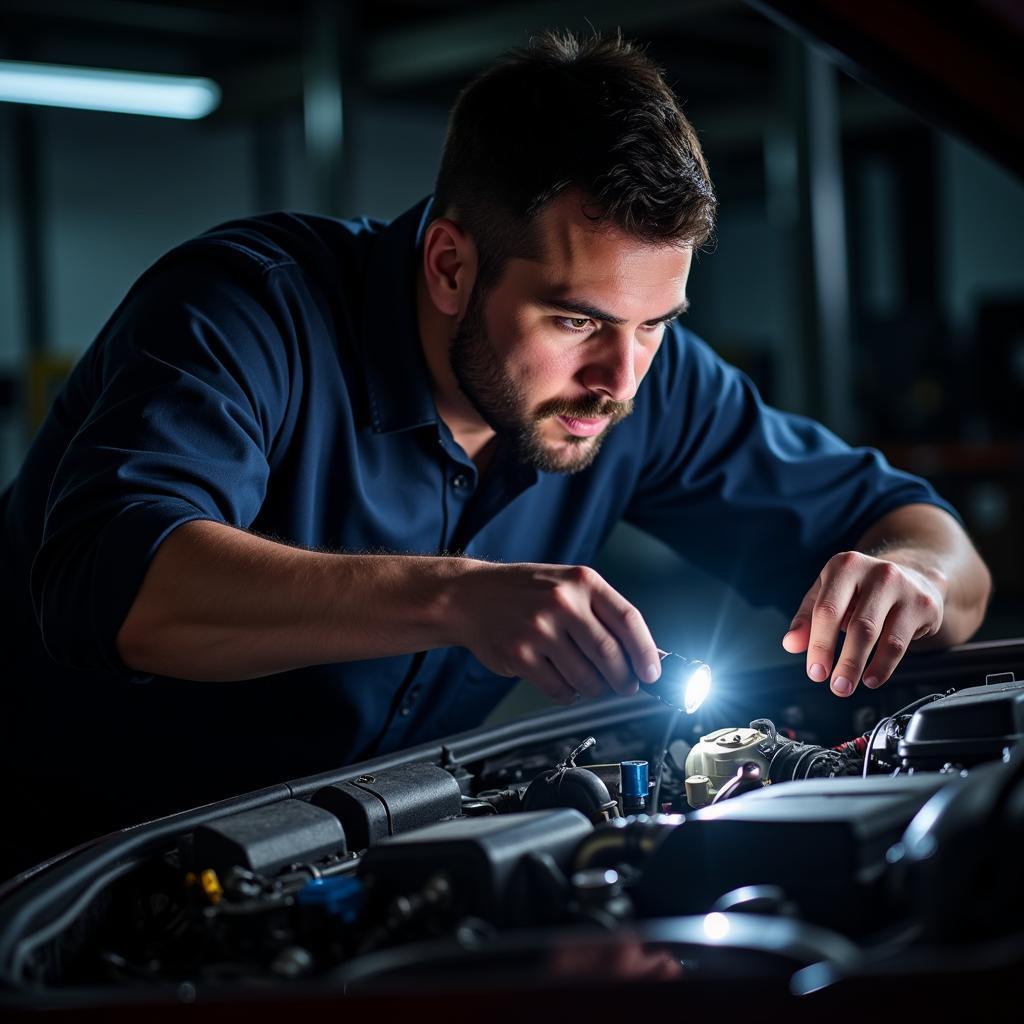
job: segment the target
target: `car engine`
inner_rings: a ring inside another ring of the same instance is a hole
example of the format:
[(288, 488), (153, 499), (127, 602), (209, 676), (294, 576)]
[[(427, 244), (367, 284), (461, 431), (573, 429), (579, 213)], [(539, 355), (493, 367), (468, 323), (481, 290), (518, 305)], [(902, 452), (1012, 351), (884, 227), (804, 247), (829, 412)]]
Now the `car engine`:
[(761, 691), (776, 715), (723, 722), (728, 709), (694, 711), (641, 699), (614, 699), (548, 712), (124, 830), (27, 872), (0, 890), (0, 969), (6, 1005), (66, 1007), (131, 997), (179, 1004), (258, 991), (366, 996), (395, 990), (457, 992), (472, 986), (523, 993), (548, 986), (687, 985), (692, 993), (721, 993), (725, 983), (792, 1000), (845, 990), (884, 992), (895, 975), (948, 979), (950, 973), (1010, 969), (1021, 960), (1020, 879), (1024, 857), (1024, 685), (1011, 670), (919, 692), (944, 674), (929, 670), (888, 695), (908, 700), (880, 717), (865, 705), (858, 709), (863, 731), (821, 740), (777, 693)]

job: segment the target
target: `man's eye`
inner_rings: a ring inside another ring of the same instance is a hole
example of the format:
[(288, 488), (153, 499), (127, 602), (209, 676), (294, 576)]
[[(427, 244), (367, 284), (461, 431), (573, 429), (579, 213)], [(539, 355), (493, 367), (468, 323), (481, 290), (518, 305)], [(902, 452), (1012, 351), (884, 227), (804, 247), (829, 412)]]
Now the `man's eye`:
[(672, 317), (672, 318), (654, 323), (641, 325), (648, 331), (655, 332), (661, 332), (677, 319), (677, 317)]
[(560, 328), (571, 333), (585, 333), (594, 322), (589, 318), (558, 317), (554, 320)]

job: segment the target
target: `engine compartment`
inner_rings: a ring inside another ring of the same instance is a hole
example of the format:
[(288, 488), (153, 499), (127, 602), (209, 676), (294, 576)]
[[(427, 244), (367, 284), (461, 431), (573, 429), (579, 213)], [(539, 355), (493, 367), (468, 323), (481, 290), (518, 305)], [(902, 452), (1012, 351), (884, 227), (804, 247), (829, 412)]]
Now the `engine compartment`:
[(910, 970), (932, 976), (967, 971), (981, 943), (988, 943), (985, 966), (1019, 963), (1020, 856), (1024, 848), (1024, 685), (1012, 673), (916, 696), (857, 735), (823, 745), (808, 731), (764, 717), (726, 724), (649, 701), (613, 700), (538, 716), (128, 829), (25, 873), (0, 891), (0, 968), (6, 1005), (67, 1006), (128, 994), (177, 1004), (248, 991), (329, 992), (351, 996), (393, 991), (461, 991), (468, 986), (533, 990), (549, 985), (750, 983), (789, 999)]

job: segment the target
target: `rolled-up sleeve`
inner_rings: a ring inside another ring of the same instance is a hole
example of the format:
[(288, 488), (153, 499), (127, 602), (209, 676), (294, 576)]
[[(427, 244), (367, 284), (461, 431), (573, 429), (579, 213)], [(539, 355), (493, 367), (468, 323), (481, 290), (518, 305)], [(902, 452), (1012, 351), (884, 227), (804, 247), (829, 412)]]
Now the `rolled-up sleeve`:
[(41, 545), (31, 568), (31, 592), (44, 643), (52, 658), (71, 667), (123, 670), (115, 639), (157, 548), (176, 527), (195, 519), (212, 520), (244, 528), (255, 519), (266, 492), (272, 446), (289, 397), (289, 362), (279, 323), (261, 294), (265, 272), (233, 275), (195, 260), (157, 268), (139, 283), (113, 317), (75, 372), (61, 401), (74, 403), (76, 388), (98, 397), (65, 451), (49, 492)]
[(852, 547), (870, 526), (888, 511), (912, 503), (934, 504), (958, 518), (954, 509), (923, 479), (893, 468), (876, 449), (849, 446), (819, 423), (766, 406), (748, 377), (718, 358), (703, 341), (680, 330), (666, 340), (660, 372), (652, 376), (648, 410), (650, 434), (654, 439), (625, 518), (671, 545), (690, 562), (728, 582), (756, 605), (772, 604), (791, 611), (832, 555)]

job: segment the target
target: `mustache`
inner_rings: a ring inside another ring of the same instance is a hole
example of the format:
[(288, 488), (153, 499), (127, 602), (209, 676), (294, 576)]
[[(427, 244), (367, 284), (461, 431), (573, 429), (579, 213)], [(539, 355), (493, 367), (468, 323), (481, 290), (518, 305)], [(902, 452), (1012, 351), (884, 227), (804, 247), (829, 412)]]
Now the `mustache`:
[(618, 402), (601, 398), (595, 395), (575, 400), (553, 399), (541, 404), (536, 411), (535, 420), (540, 420), (556, 416), (581, 419), (608, 418), (613, 424), (628, 416), (633, 410), (634, 403), (632, 399), (625, 402)]

